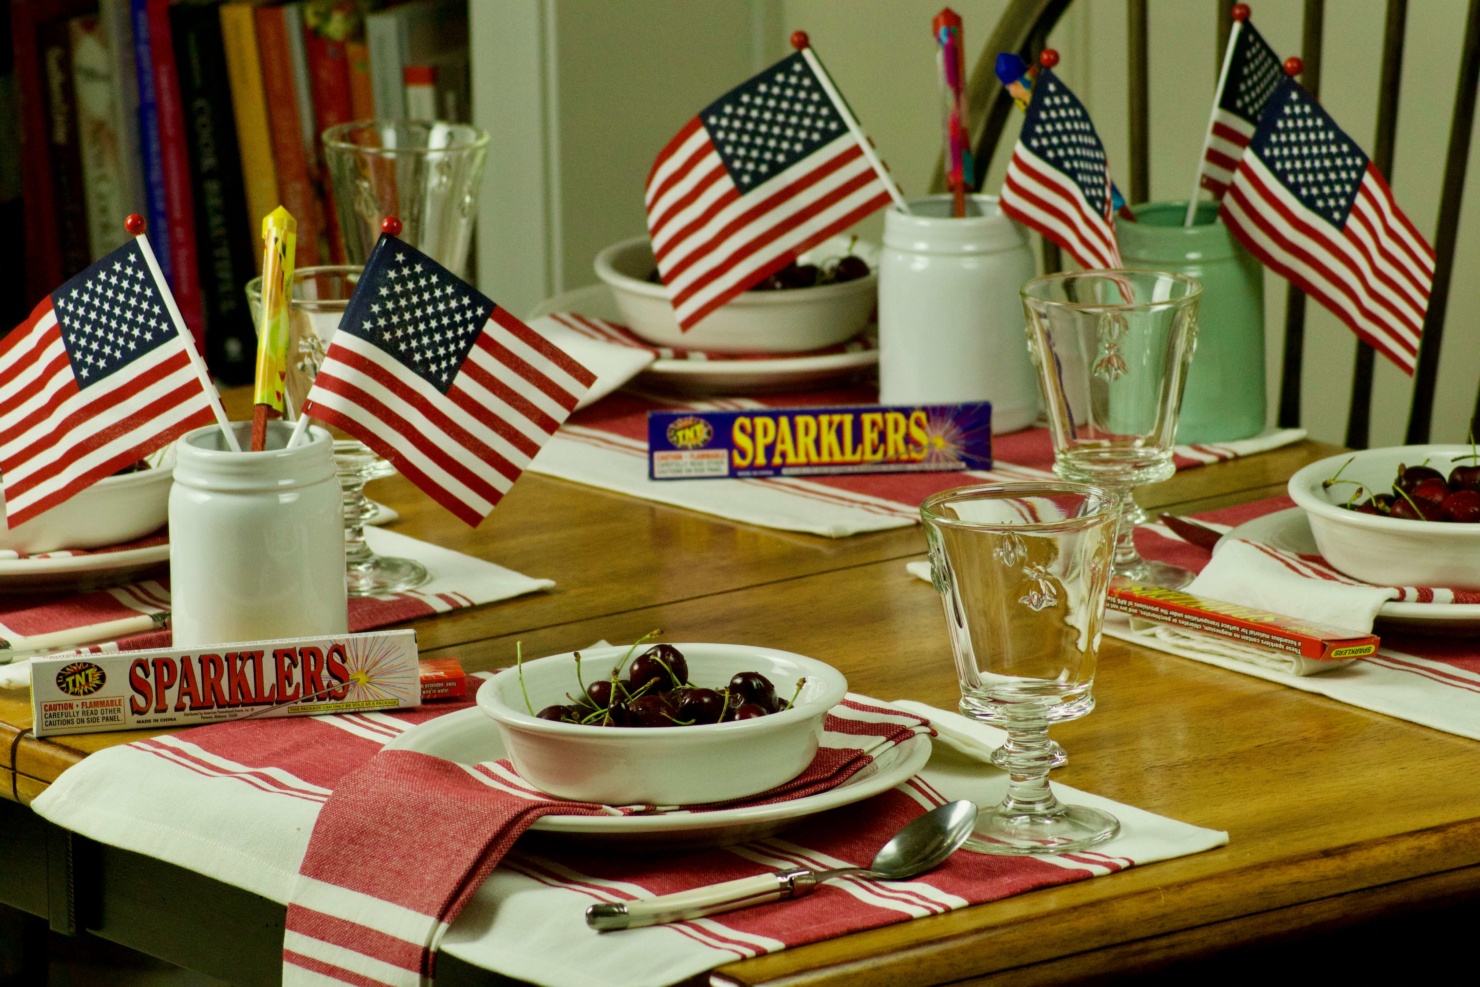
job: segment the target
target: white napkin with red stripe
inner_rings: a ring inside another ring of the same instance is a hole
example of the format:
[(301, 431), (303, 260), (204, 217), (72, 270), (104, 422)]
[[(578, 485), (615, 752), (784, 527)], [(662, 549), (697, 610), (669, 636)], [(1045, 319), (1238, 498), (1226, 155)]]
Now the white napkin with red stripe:
[[(342, 779), (319, 814), (290, 899), (284, 947), (284, 984), (317, 984), (321, 977), (404, 987), (417, 987), (433, 975), (434, 953), (451, 922), (528, 827), (544, 815), (634, 814), (655, 811), (653, 806), (611, 807), (554, 799), (523, 782), (507, 761), (472, 765), (455, 764), (415, 751), (385, 750)], [(829, 713), (817, 757), (798, 778), (758, 795), (729, 803), (690, 807), (693, 812), (781, 802), (829, 790), (865, 768), (884, 751), (930, 728), (927, 721), (850, 695), (845, 719)], [(405, 852), (403, 836), (414, 831), (421, 845), (436, 854), (436, 866)]]

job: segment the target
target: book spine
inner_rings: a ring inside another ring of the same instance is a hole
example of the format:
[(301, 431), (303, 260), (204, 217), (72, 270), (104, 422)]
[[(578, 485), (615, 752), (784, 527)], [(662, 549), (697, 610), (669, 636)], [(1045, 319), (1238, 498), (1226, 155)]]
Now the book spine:
[(44, 60), (49, 112), (47, 121), (48, 165), (54, 178), (52, 208), (58, 222), (60, 251), (58, 277), (43, 290), (43, 294), (57, 287), (62, 281), (86, 268), (91, 261), (91, 254), (77, 119), (77, 109), (68, 20), (57, 20), (44, 26), (42, 32), (42, 56)]
[[(312, 6), (305, 8), (304, 40), (314, 107), (316, 111), (318, 133), (353, 119), (353, 108), (350, 90), (348, 64), (344, 40), (327, 33), (328, 25), (317, 19), (323, 12)], [(322, 163), (320, 171), (325, 204), (325, 228), (331, 263), (344, 264), (346, 259), (331, 183), (325, 167)]]
[(268, 119), (282, 205), (297, 219), (295, 267), (300, 268), (319, 264), (320, 207), (302, 140), (288, 23), (283, 8), (263, 7), (256, 10), (258, 47), (261, 60), (263, 85), (267, 102), (273, 109)]
[(131, 0), (130, 7), (138, 99), (137, 114), (146, 216), (151, 245), (162, 270), (172, 286), (176, 281), (172, 238), (168, 232), (167, 203), (153, 65), (153, 41), (149, 24), (147, 0)]
[(168, 241), (173, 270), (170, 284), (183, 320), (191, 332), (197, 353), (205, 354), (205, 323), (197, 242), (195, 202), (173, 37), (169, 0), (145, 0), (151, 48), (151, 70), (159, 135), (161, 177), (163, 182), (166, 220), (161, 232), (150, 237), (151, 244)]
[(190, 159), (206, 331), (205, 357), (211, 373), (227, 384), (250, 383), (255, 373), (255, 338), (243, 288), (254, 272), (253, 241), (248, 227), (240, 161), (230, 97), (221, 85), (218, 73), (226, 61), (217, 9), (207, 6), (181, 5), (169, 8), (182, 104), (191, 125), (185, 130)]
[[(260, 222), (280, 203), (280, 199), (256, 29), (255, 6), (251, 3), (234, 0), (220, 7), (220, 24), (245, 193), (248, 224), (254, 245), (260, 242), (257, 233)], [(254, 269), (260, 274), (261, 254), (253, 249)]]
[(348, 41), (346, 45), (346, 55), (348, 66), (351, 98), (352, 118), (358, 120), (372, 119), (375, 115), (374, 100), (372, 88), (369, 48), (363, 41)]
[(401, 14), (394, 10), (367, 15), (365, 24), (366, 40), (370, 61), (372, 87), (376, 118), (397, 120), (406, 118), (406, 108), (404, 103), (403, 72), (407, 43), (404, 34), (405, 22)]
[(120, 158), (122, 141), (117, 131), (114, 109), (114, 84), (109, 39), (98, 16), (86, 15), (69, 21), (72, 50), (72, 67), (77, 109), (76, 118), (90, 253), (91, 258), (100, 257), (120, 245), (127, 234), (122, 225), (127, 209)]
[(100, 0), (100, 13), (112, 60), (113, 104), (115, 127), (120, 138), (118, 160), (125, 214), (134, 212), (143, 213), (147, 211), (139, 120), (139, 97), (131, 0)]

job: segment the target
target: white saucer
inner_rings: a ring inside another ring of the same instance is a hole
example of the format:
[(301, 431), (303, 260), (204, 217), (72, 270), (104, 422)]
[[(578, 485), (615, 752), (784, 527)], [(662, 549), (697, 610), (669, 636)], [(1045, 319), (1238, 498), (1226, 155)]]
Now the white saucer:
[(85, 590), (120, 584), (169, 561), (170, 545), (163, 544), (119, 551), (18, 559), (0, 559), (0, 594), (24, 593), (60, 590)]
[[(634, 843), (660, 843), (667, 847), (731, 844), (762, 838), (813, 814), (857, 802), (898, 785), (922, 768), (932, 752), (929, 736), (917, 735), (881, 755), (875, 762), (840, 785), (825, 792), (780, 803), (700, 812), (682, 810), (635, 816), (544, 816), (532, 825), (532, 830), (545, 833), (591, 837)], [(461, 763), (477, 763), (507, 756), (494, 724), (481, 710), (474, 708), (446, 715), (413, 727), (385, 745), (387, 749), (410, 750)]]
[[(1480, 628), (1480, 604), (1434, 604), (1410, 602), (1387, 602), (1378, 610), (1378, 619), (1386, 626), (1435, 633), (1454, 633)], [(1304, 509), (1294, 508), (1269, 514), (1245, 523), (1227, 532), (1214, 548), (1215, 553), (1227, 540), (1244, 539), (1296, 554), (1319, 555)]]
[[(691, 392), (714, 393), (759, 393), (794, 389), (825, 381), (857, 374), (877, 365), (879, 357), (877, 348), (849, 352), (818, 354), (787, 354), (757, 359), (657, 359), (636, 378), (640, 383)], [(571, 290), (545, 301), (528, 316), (532, 319), (556, 312), (571, 312), (620, 324), (621, 318), (609, 285), (599, 284)]]

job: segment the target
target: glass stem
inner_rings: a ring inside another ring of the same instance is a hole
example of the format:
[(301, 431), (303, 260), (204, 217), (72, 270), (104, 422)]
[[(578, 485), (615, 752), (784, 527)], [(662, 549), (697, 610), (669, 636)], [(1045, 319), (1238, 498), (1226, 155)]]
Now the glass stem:
[(1113, 559), (1113, 571), (1118, 575), (1124, 575), (1138, 569), (1142, 564), (1142, 560), (1134, 544), (1133, 534), (1138, 520), (1139, 508), (1133, 497), (1133, 488), (1125, 487), (1113, 491), (1119, 500), (1121, 509), (1117, 525), (1116, 538)]
[(1006, 814), (1045, 815), (1058, 810), (1059, 804), (1048, 784), (1048, 775), (1053, 763), (1054, 751), (1048, 736), (1048, 725), (1039, 712), (1037, 718), (1011, 721), (1006, 724), (1010, 737), (1005, 747), (1005, 766), (1009, 774), (1008, 792), (1002, 808)]
[(346, 563), (351, 566), (371, 559), (373, 554), (364, 537), (364, 521), (376, 512), (364, 492), (365, 480), (358, 469), (339, 471), (342, 493), (342, 509), (344, 518)]

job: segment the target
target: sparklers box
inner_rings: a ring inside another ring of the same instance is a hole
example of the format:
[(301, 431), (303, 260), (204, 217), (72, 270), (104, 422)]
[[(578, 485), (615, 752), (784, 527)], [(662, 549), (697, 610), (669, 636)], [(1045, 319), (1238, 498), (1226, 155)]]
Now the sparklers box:
[(373, 711), (420, 706), (422, 699), (416, 635), (411, 629), (241, 643), (218, 647), (181, 650), (167, 649), (106, 654), (63, 654), (32, 659), (31, 701), (35, 736), (137, 729), (158, 729), (242, 719)]
[(951, 405), (810, 407), (713, 411), (648, 412), (649, 476), (655, 480), (971, 470), (988, 469), (992, 463), (990, 402)]

